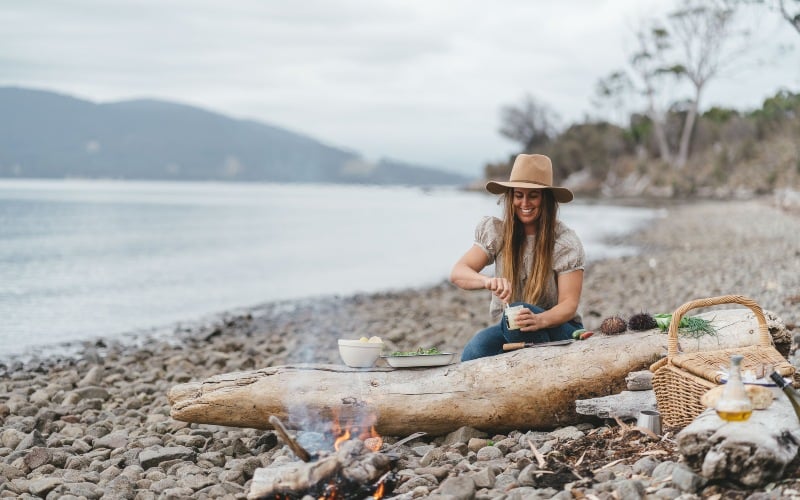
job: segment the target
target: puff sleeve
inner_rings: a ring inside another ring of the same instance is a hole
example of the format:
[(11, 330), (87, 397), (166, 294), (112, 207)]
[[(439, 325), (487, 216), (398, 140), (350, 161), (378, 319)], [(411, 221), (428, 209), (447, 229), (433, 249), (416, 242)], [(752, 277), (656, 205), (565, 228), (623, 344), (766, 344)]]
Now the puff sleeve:
[(554, 271), (559, 274), (563, 274), (578, 270), (583, 270), (585, 267), (585, 252), (581, 241), (575, 232), (570, 228), (560, 223), (559, 229), (554, 250), (553, 263)]
[(485, 251), (489, 259), (489, 264), (494, 263), (497, 254), (501, 248), (502, 221), (495, 217), (487, 216), (481, 218), (476, 227), (475, 232), (475, 244)]

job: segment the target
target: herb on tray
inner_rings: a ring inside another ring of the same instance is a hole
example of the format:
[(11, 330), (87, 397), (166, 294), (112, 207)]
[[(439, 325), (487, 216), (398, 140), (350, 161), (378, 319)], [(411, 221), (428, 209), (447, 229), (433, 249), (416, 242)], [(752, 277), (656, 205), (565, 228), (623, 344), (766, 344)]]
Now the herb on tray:
[[(713, 319), (709, 320), (694, 316), (683, 316), (678, 326), (678, 333), (689, 338), (699, 338), (706, 335), (716, 336), (718, 332), (712, 324)], [(663, 331), (667, 331), (669, 327), (672, 318), (672, 314), (656, 314), (654, 317), (659, 328)]]
[(428, 355), (432, 355), (443, 354), (435, 347), (427, 349), (420, 347), (415, 351), (396, 351), (391, 354), (391, 356), (407, 356)]

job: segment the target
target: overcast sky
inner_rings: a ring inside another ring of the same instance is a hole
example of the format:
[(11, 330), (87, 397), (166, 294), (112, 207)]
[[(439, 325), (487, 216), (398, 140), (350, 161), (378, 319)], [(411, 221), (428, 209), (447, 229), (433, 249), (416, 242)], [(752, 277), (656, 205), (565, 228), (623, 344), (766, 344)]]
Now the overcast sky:
[[(643, 18), (668, 11), (676, 0), (498, 0), (490, 1), (390, 0), (116, 0), (3, 0), (0, 4), (0, 85), (17, 85), (55, 91), (98, 102), (147, 97), (178, 101), (240, 118), (251, 118), (309, 135), (325, 143), (357, 151), (369, 159), (383, 157), (440, 167), (479, 177), (485, 162), (502, 160), (517, 147), (498, 133), (501, 107), (521, 103), (527, 93), (554, 109), (566, 124), (600, 113), (591, 105), (596, 81), (624, 64), (633, 29)], [(751, 109), (782, 87), (800, 91), (800, 37), (779, 17), (762, 13), (759, 18), (759, 59), (765, 62), (755, 70), (738, 70), (728, 79), (711, 83), (702, 105), (722, 104), (740, 109)], [(793, 48), (779, 60), (774, 49), (779, 44)]]

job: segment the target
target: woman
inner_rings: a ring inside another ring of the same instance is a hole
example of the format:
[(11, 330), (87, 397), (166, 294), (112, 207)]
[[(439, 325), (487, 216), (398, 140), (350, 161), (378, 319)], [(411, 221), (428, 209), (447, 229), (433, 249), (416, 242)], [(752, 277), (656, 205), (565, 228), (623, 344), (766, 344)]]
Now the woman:
[[(576, 233), (557, 218), (558, 203), (569, 203), (574, 197), (569, 189), (552, 186), (552, 164), (548, 156), (521, 154), (516, 157), (508, 182), (488, 182), (486, 188), (490, 193), (504, 195), (505, 209), (503, 219), (483, 217), (476, 228), (475, 243), (454, 265), (450, 278), (455, 285), (466, 290), (488, 289), (493, 293), (489, 311), (496, 324), (477, 333), (462, 351), (462, 361), (503, 353), (503, 344), (509, 342), (545, 342), (571, 338), (572, 331), (583, 327), (577, 311), (582, 287), (585, 256), (582, 244)], [(505, 304), (525, 306), (515, 317), (519, 329), (510, 330), (502, 315)], [(484, 276), (480, 271), (495, 262), (495, 277)]]

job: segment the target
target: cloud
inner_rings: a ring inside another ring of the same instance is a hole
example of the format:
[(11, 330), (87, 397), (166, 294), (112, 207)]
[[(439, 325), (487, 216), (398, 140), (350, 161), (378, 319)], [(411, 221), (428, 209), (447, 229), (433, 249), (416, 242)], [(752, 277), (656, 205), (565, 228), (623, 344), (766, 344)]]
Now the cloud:
[[(0, 12), (0, 84), (30, 85), (101, 101), (148, 97), (174, 100), (243, 118), (256, 119), (308, 134), (327, 143), (360, 151), (370, 160), (382, 156), (449, 168), (478, 176), (483, 163), (504, 158), (515, 146), (498, 135), (500, 108), (518, 103), (529, 93), (554, 108), (569, 123), (592, 111), (591, 99), (597, 79), (624, 64), (630, 29), (640, 19), (671, 5), (660, 0), (619, 0), (558, 2), (523, 0), (436, 2), (421, 0), (311, 0), (297, 3), (274, 0), (238, 0), (222, 3), (215, 0), (70, 0), (54, 3), (6, 0)], [(750, 98), (754, 93), (752, 85), (733, 90)], [(776, 87), (761, 81), (760, 97)], [(774, 79), (791, 80), (786, 70)]]

